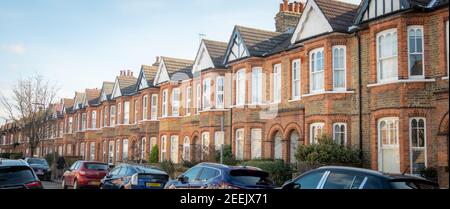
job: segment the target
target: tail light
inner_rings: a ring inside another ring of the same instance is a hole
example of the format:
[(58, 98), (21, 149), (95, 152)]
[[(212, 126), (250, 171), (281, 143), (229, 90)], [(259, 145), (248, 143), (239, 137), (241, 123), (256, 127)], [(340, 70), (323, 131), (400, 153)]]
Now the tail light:
[(87, 174), (86, 171), (83, 170), (79, 172), (80, 175), (85, 176)]
[(28, 189), (41, 189), (42, 187), (42, 185), (40, 181), (35, 181), (25, 184), (25, 187)]
[(221, 189), (240, 189), (240, 188), (231, 184), (227, 183), (223, 183), (221, 187)]

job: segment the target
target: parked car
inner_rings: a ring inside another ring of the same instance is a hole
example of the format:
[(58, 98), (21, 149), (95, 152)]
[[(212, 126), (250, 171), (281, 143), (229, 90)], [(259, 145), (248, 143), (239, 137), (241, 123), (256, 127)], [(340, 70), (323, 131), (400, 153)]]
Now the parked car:
[(28, 163), (23, 160), (10, 160), (0, 159), (0, 189), (43, 189), (42, 183), (37, 176), (34, 171), (29, 165)]
[(102, 179), (101, 184), (101, 189), (163, 189), (165, 185), (168, 181), (169, 177), (167, 173), (157, 168), (153, 167), (146, 167), (139, 165), (121, 164), (112, 170)]
[(100, 188), (101, 180), (108, 172), (109, 167), (108, 164), (100, 162), (84, 161), (76, 161), (63, 175), (62, 184), (62, 188), (66, 189), (71, 186), (73, 189), (88, 188)]
[(305, 173), (291, 181), (286, 182), (282, 187), (282, 189), (438, 189), (439, 185), (435, 182), (429, 181), (423, 178), (410, 175), (394, 174), (387, 174), (371, 170), (359, 168), (334, 166), (326, 166)]
[(244, 166), (230, 166), (214, 163), (201, 163), (193, 167), (183, 174), (179, 176), (176, 180), (172, 180), (167, 183), (166, 189), (273, 189), (277, 187), (270, 178), (268, 173), (256, 167)]
[(48, 163), (45, 159), (35, 158), (25, 158), (25, 160), (33, 169), (39, 178), (41, 180), (46, 181), (50, 181), (51, 179), (51, 168), (50, 168)]

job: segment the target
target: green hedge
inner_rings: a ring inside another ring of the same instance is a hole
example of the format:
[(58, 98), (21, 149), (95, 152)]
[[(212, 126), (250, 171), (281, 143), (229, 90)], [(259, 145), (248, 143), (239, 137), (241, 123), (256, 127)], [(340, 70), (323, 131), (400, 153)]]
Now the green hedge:
[[(223, 152), (223, 164), (228, 165), (237, 165), (238, 163), (238, 162), (235, 158), (235, 157), (232, 152), (232, 146), (230, 145), (224, 145)], [(215, 151), (215, 158), (216, 162), (220, 163), (220, 150), (216, 150), (218, 151)]]
[(175, 173), (176, 171), (174, 163), (172, 161), (164, 160), (164, 161), (160, 163), (160, 168), (168, 174), (170, 178), (174, 179), (175, 177)]
[(159, 150), (157, 145), (154, 145), (151, 150), (151, 152), (149, 156), (149, 163), (158, 163), (158, 160)]
[(292, 179), (293, 170), (289, 164), (284, 162), (283, 160), (253, 160), (251, 161), (247, 161), (242, 163), (242, 165), (257, 167), (269, 173), (269, 175), (272, 179), (276, 185), (280, 186), (287, 181)]

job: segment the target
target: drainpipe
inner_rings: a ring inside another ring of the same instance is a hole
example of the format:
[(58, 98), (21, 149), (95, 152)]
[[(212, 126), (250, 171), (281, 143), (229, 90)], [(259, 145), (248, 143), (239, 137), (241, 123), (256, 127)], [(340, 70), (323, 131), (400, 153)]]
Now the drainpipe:
[(362, 161), (363, 158), (363, 138), (362, 133), (363, 135), (362, 128), (362, 82), (362, 72), (361, 66), (362, 68), (361, 59), (361, 38), (359, 33), (357, 32), (356, 31), (356, 35), (358, 43), (358, 87), (359, 105), (358, 103), (359, 109), (359, 114), (358, 112), (359, 118), (359, 144), (360, 154), (359, 156)]

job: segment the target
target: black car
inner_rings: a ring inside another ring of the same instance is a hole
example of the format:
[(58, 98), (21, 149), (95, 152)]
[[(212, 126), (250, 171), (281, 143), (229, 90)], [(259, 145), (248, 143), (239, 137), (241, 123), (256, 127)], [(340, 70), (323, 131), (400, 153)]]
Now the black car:
[(326, 166), (305, 173), (291, 181), (286, 182), (282, 187), (282, 189), (439, 189), (439, 185), (435, 182), (429, 181), (423, 178), (410, 175), (392, 174), (386, 174), (371, 170), (359, 168), (334, 166)]
[(169, 181), (166, 186), (167, 189), (274, 189), (276, 186), (270, 178), (268, 173), (256, 167), (244, 166), (230, 166), (214, 163), (200, 163), (181, 175), (175, 180)]
[(52, 172), (47, 161), (45, 159), (35, 158), (25, 158), (25, 160), (33, 169), (39, 178), (40, 179), (44, 181), (50, 181), (51, 179), (51, 172)]
[(33, 170), (28, 164), (28, 163), (22, 160), (10, 160), (0, 159), (0, 189), (43, 189), (41, 182)]
[(153, 167), (147, 167), (139, 165), (121, 164), (110, 171), (101, 181), (101, 189), (163, 189), (169, 178), (168, 174), (160, 169)]

